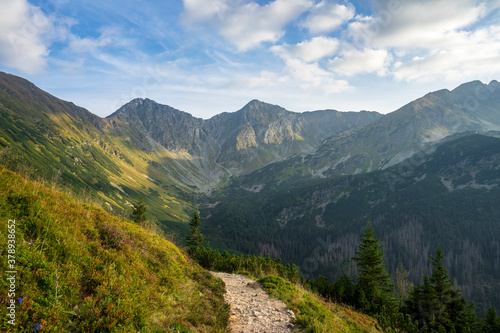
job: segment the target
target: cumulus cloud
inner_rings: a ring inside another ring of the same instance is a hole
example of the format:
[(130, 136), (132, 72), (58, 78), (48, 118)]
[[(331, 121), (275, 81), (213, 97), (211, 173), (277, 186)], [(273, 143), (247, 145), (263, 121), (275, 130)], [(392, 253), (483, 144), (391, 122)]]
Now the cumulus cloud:
[(257, 46), (263, 42), (275, 42), (283, 36), (285, 25), (296, 19), (313, 5), (311, 0), (276, 0), (262, 6), (253, 1), (207, 0), (184, 0), (184, 12), (182, 18), (187, 24), (198, 23), (207, 23), (216, 29), (218, 33), (231, 43), (237, 47), (241, 51), (246, 51)]
[(45, 68), (49, 54), (50, 38), (54, 33), (54, 28), (52, 20), (48, 17), (37, 7), (31, 5), (25, 0), (0, 0), (0, 32), (0, 62), (9, 67), (15, 68), (25, 73), (31, 74), (39, 72)]
[(348, 48), (341, 51), (338, 57), (335, 58), (328, 61), (328, 68), (335, 73), (346, 76), (351, 76), (359, 74), (376, 73), (381, 76), (383, 76), (387, 74), (389, 64), (392, 58), (388, 51), (384, 49), (378, 50), (366, 48), (362, 50)]
[[(401, 1), (377, 0), (374, 4), (376, 14), (366, 17), (357, 17), (348, 26), (348, 34), (359, 47), (370, 49), (391, 50), (394, 55), (394, 65), (390, 70), (396, 80), (427, 82), (440, 79), (454, 81), (478, 78), (493, 72), (497, 73), (500, 66), (500, 51), (498, 26), (481, 24), (481, 20), (500, 7), (500, 1), (456, 0), (452, 4), (446, 0)], [(341, 60), (333, 60), (330, 64), (332, 69), (341, 68), (346, 68)], [(374, 68), (382, 63), (383, 54), (379, 53), (372, 63)]]
[(482, 79), (486, 81), (493, 79), (500, 74), (500, 25), (478, 29), (472, 33), (456, 33), (450, 34), (449, 38), (454, 40), (454, 47), (434, 49), (423, 56), (417, 56), (408, 61), (398, 61), (394, 67), (394, 77), (399, 80), (426, 82), (432, 81), (440, 79), (462, 81), (471, 79)]
[(300, 23), (301, 27), (308, 29), (311, 34), (317, 34), (328, 33), (338, 29), (341, 25), (354, 18), (355, 14), (355, 9), (352, 4), (342, 5), (336, 3), (328, 0), (323, 0), (312, 8), (305, 20)]
[[(221, 16), (230, 9), (230, 3), (226, 0), (183, 0), (184, 10), (184, 18), (188, 23), (192, 23), (200, 21), (209, 20), (218, 15)], [(236, 0), (232, 3), (236, 5), (243, 2), (239, 0)]]
[(349, 25), (349, 34), (357, 41), (375, 47), (381, 48), (385, 47), (420, 48), (428, 48), (442, 46), (447, 33), (465, 28), (476, 22), (488, 12), (485, 2), (479, 3), (475, 0), (455, 0), (452, 5), (446, 0), (402, 1), (399, 7), (391, 7), (388, 0), (375, 1), (378, 10), (375, 16), (365, 17), (354, 22)]
[(304, 41), (294, 45), (285, 44), (271, 47), (271, 50), (283, 58), (298, 58), (306, 62), (314, 62), (326, 57), (334, 55), (337, 51), (339, 47), (339, 42), (337, 39), (328, 37), (315, 37), (308, 41)]

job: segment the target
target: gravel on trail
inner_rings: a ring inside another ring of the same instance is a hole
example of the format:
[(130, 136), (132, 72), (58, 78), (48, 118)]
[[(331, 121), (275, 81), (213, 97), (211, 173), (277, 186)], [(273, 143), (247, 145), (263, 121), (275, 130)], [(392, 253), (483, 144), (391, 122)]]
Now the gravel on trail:
[(241, 275), (215, 272), (210, 272), (215, 276), (223, 280), (226, 285), (225, 301), (230, 305), (230, 313), (229, 324), (232, 333), (261, 333), (265, 332), (280, 333), (296, 333), (300, 331), (294, 327), (293, 321), (295, 317), (293, 311), (289, 310), (282, 301), (272, 298), (262, 289), (259, 283), (247, 277)]

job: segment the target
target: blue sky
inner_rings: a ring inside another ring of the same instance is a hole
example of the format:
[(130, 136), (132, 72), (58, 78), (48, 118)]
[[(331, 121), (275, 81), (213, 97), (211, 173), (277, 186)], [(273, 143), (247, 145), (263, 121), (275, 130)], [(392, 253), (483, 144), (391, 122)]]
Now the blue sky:
[(106, 116), (135, 97), (149, 98), (206, 119), (218, 113), (236, 111), (253, 99), (280, 105), (292, 111), (335, 109), (344, 111), (373, 110), (385, 113), (393, 111), (428, 92), (444, 88), (452, 89), (461, 83), (477, 79), (487, 83), (492, 80), (500, 80), (500, 0), (382, 0), (360, 1), (308, 0), (174, 0), (164, 1), (142, 0), (75, 1), (63, 0), (0, 0), (0, 70), (24, 77), (57, 97), (74, 102), (100, 116)]

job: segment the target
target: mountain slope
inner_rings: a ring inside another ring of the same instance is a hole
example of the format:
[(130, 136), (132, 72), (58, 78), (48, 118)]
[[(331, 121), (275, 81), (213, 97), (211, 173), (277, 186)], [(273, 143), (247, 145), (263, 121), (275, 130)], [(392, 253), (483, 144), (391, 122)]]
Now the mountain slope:
[(341, 174), (350, 174), (386, 168), (402, 161), (421, 151), (427, 151), (433, 144), (446, 137), (457, 133), (470, 132), (485, 132), (491, 130), (500, 130), (500, 83), (493, 81), (486, 86), (477, 80), (463, 85), (451, 91), (445, 90), (434, 92), (412, 102), (357, 131), (332, 137), (326, 141), (308, 158), (307, 165), (314, 170), (322, 175)]
[[(229, 310), (223, 299), (224, 285), (188, 258), (173, 244), (131, 223), (114, 217), (95, 207), (78, 203), (61, 193), (24, 179), (0, 166), (0, 218), (10, 225), (9, 230), (15, 230), (13, 239), (4, 231), (0, 237), (2, 255), (7, 258), (7, 239), (16, 240), (9, 253), (16, 259), (13, 267), (7, 267), (7, 259), (0, 264), (3, 271), (16, 271), (15, 294), (1, 293), (2, 316), (6, 318), (7, 305), (15, 304), (15, 326), (2, 319), (1, 330), (5, 332), (23, 330), (50, 332), (103, 332), (119, 330), (123, 332), (153, 332), (188, 329), (192, 332), (226, 332)], [(2, 279), (0, 283), (1, 290), (9, 290), (10, 281)]]
[[(269, 253), (300, 265), (311, 275), (347, 272), (355, 273), (347, 259), (352, 257), (360, 228), (369, 218), (378, 227), (386, 242), (391, 265), (403, 260), (412, 272), (426, 273), (425, 256), (432, 247), (442, 246), (453, 252), (450, 262), (466, 262), (468, 269), (453, 271), (460, 283), (477, 296), (483, 307), (489, 302), (500, 302), (486, 297), (488, 285), (496, 292), (497, 243), (481, 238), (482, 233), (497, 235), (494, 223), (498, 217), (497, 169), (491, 164), (481, 162), (482, 156), (495, 162), (497, 157), (484, 147), (491, 145), (482, 137), (467, 141), (468, 133), (477, 132), (498, 135), (500, 120), (500, 84), (493, 80), (488, 86), (476, 81), (465, 84), (452, 91), (444, 90), (428, 94), (390, 114), (337, 112), (332, 110), (298, 113), (254, 100), (237, 112), (221, 114), (205, 120), (146, 99), (133, 100), (105, 120), (48, 94), (22, 79), (0, 72), (0, 158), (11, 168), (35, 169), (35, 177), (52, 178), (73, 190), (98, 196), (113, 214), (127, 214), (132, 201), (143, 196), (151, 217), (167, 229), (183, 233), (189, 231), (185, 223), (200, 200), (205, 204), (206, 230), (212, 245), (235, 251)], [(430, 168), (431, 162), (440, 160), (434, 152), (441, 146), (456, 152), (455, 165), (441, 159), (442, 171)], [(470, 274), (476, 262), (489, 264), (476, 269), (484, 274), (477, 286), (471, 286)], [(467, 145), (478, 148), (478, 158), (465, 149)], [(454, 139), (464, 143), (461, 147), (445, 144)], [(398, 239), (404, 239), (415, 247), (405, 248)], [(427, 172), (417, 172), (422, 165), (431, 169)]]
[[(467, 297), (476, 301), (483, 312), (492, 304), (499, 306), (500, 283), (497, 278), (500, 274), (500, 232), (498, 203), (500, 199), (500, 139), (481, 135), (469, 135), (441, 144), (434, 153), (409, 160), (388, 168), (358, 175), (332, 177), (319, 179), (289, 176), (280, 182), (274, 180), (262, 186), (262, 179), (271, 179), (276, 173), (275, 164), (235, 179), (228, 188), (219, 192), (218, 196), (209, 199), (201, 211), (206, 233), (211, 237), (211, 243), (246, 253), (268, 253), (299, 265), (302, 273), (314, 277), (320, 274), (336, 279), (345, 272), (355, 274), (350, 258), (354, 256), (359, 240), (360, 230), (369, 220), (385, 244), (386, 260), (389, 270), (394, 272), (400, 262), (408, 269), (414, 280), (429, 270), (427, 258), (436, 247), (442, 247), (448, 255), (447, 264), (452, 276), (466, 293)], [(259, 192), (247, 190), (259, 188)], [(298, 159), (298, 171), (301, 164)]]
[(134, 144), (149, 152), (160, 146), (170, 152), (171, 156), (164, 159), (163, 165), (177, 177), (181, 184), (194, 186), (203, 191), (209, 191), (230, 175), (246, 174), (273, 162), (278, 161), (294, 154), (312, 152), (326, 137), (360, 126), (383, 116), (375, 112), (339, 112), (331, 110), (300, 113), (290, 112), (278, 106), (254, 100), (235, 113), (223, 113), (206, 120), (196, 118), (187, 113), (154, 102), (148, 99), (136, 99), (125, 105), (107, 118), (120, 133), (135, 133)]
[[(43, 91), (24, 79), (0, 72), (0, 146), (3, 162), (15, 169), (23, 168), (32, 170), (33, 176), (58, 182), (78, 193), (90, 193), (100, 199), (108, 210), (116, 214), (128, 214), (132, 202), (142, 196), (148, 207), (149, 218), (156, 219), (163, 228), (185, 234), (188, 230), (184, 222), (190, 218), (198, 192), (210, 192), (214, 187), (226, 182), (229, 176), (247, 172), (300, 151), (309, 151), (326, 136), (368, 122), (381, 116), (377, 113), (339, 113), (335, 111), (312, 112), (303, 115), (287, 111), (277, 106), (254, 101), (238, 112), (222, 114), (207, 120), (199, 119), (179, 110), (147, 100), (137, 99), (125, 105), (108, 118), (102, 119), (84, 109), (59, 99)], [(247, 137), (245, 133), (253, 133), (257, 135)]]
[(74, 192), (99, 198), (110, 212), (117, 214), (129, 214), (131, 202), (142, 196), (148, 206), (149, 218), (157, 219), (167, 229), (187, 232), (187, 227), (179, 222), (187, 221), (193, 210), (193, 191), (189, 188), (181, 188), (164, 169), (160, 163), (170, 153), (161, 146), (156, 147), (154, 154), (145, 151), (135, 133), (119, 131), (118, 123), (99, 118), (88, 111), (71, 103), (63, 101), (39, 89), (24, 79), (0, 72), (0, 150), (3, 163), (14, 169), (29, 169), (33, 178), (40, 178), (61, 184)]

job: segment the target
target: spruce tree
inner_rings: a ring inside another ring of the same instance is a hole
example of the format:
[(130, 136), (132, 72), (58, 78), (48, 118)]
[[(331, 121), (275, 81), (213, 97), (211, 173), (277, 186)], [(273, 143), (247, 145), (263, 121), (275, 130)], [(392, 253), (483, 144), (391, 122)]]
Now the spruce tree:
[(191, 233), (187, 236), (186, 241), (187, 239), (187, 245), (191, 253), (195, 251), (201, 247), (203, 243), (204, 239), (204, 237), (201, 233), (199, 229), (200, 227), (200, 219), (198, 210), (195, 210), (193, 217), (189, 225), (190, 225)]
[(141, 197), (139, 199), (135, 201), (132, 205), (132, 211), (130, 217), (135, 223), (141, 223), (145, 221), (146, 221), (146, 206)]
[(424, 276), (424, 282), (422, 286), (415, 286), (407, 302), (406, 311), (419, 326), (420, 330), (424, 332), (428, 329), (430, 331), (460, 332), (471, 332), (474, 328), (476, 317), (474, 313), (474, 307), (467, 303), (460, 290), (454, 289), (453, 281), (449, 278), (448, 273), (442, 262), (444, 258), (444, 251), (437, 248), (435, 257), (429, 257), (432, 264), (432, 271), (431, 276)]
[(358, 284), (362, 292), (360, 295), (364, 295), (366, 299), (366, 304), (361, 305), (370, 313), (379, 313), (383, 306), (392, 306), (394, 302), (392, 295), (392, 284), (390, 280), (390, 276), (387, 272), (383, 260), (384, 255), (381, 251), (383, 246), (379, 244), (379, 240), (375, 238), (373, 230), (368, 223), (362, 236), (356, 255), (353, 259), (356, 263), (359, 271)]
[(483, 332), (486, 333), (496, 333), (500, 332), (500, 318), (493, 307), (490, 307), (487, 312), (486, 315), (483, 328)]

